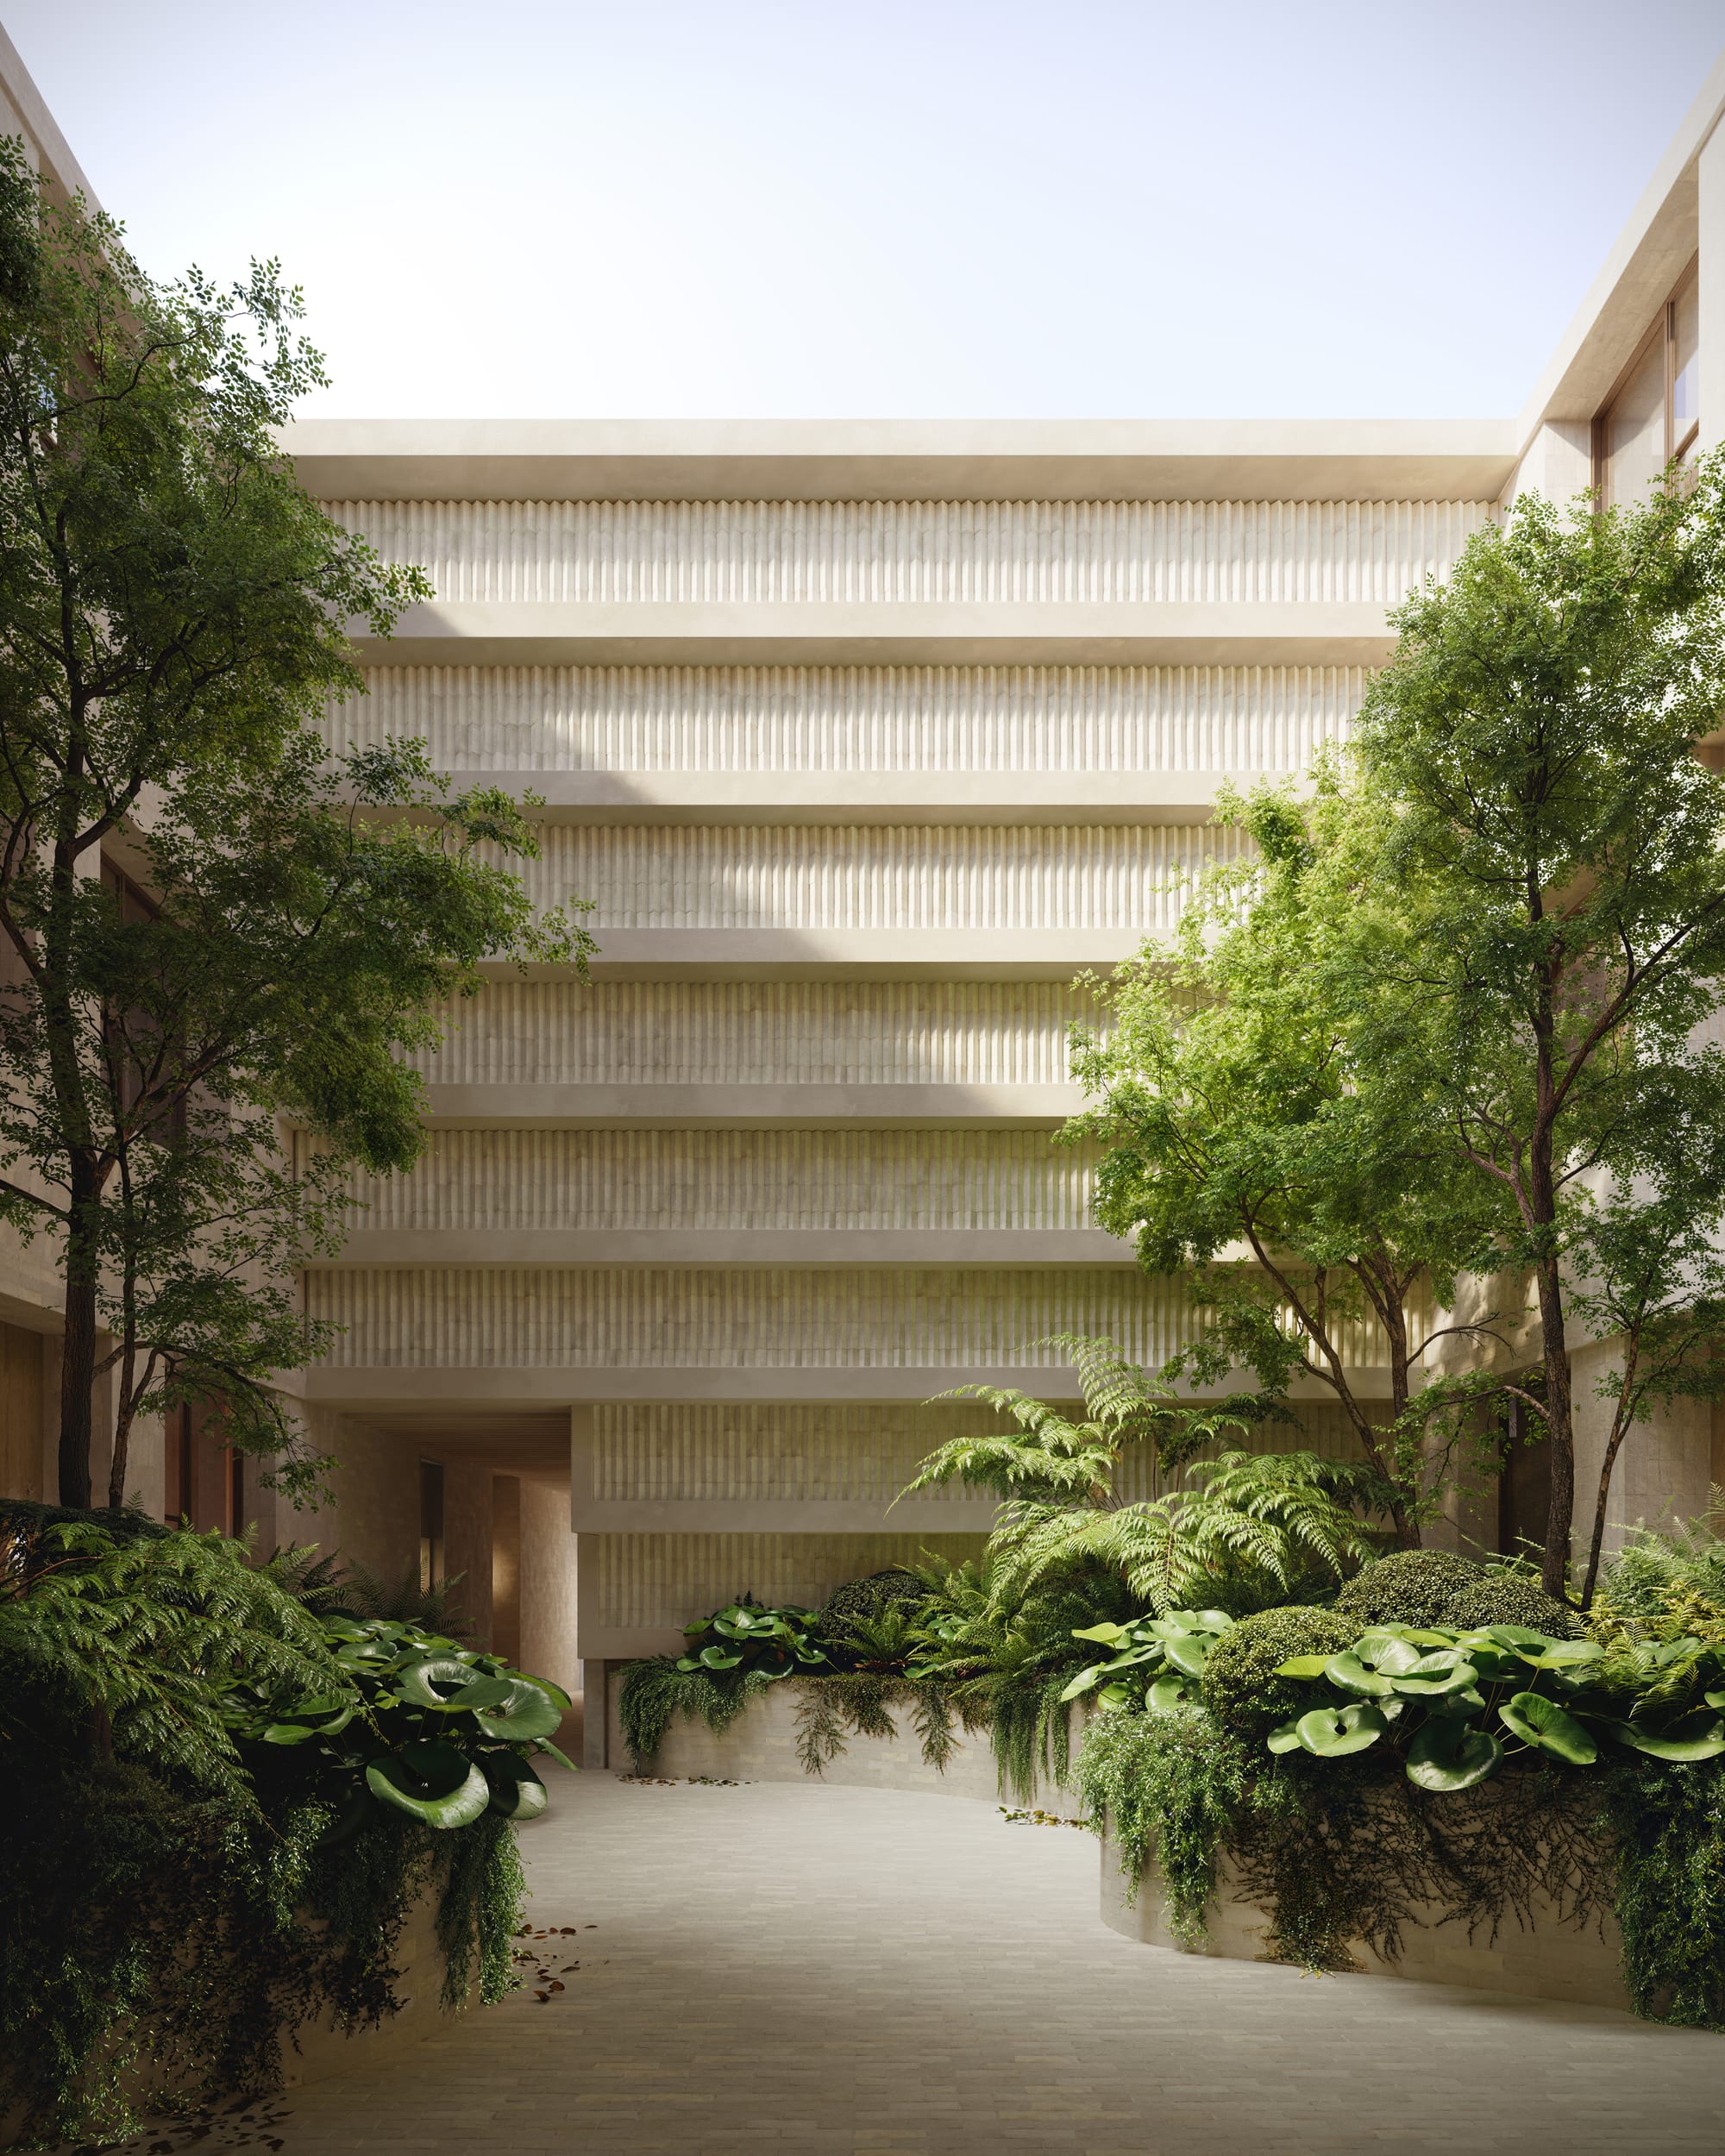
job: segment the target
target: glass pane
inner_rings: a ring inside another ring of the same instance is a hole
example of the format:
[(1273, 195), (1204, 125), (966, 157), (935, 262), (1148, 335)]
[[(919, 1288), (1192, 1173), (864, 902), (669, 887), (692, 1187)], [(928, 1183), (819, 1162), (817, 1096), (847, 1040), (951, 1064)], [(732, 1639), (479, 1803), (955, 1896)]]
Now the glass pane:
[(1655, 337), (1605, 418), (1604, 493), (1608, 505), (1628, 505), (1639, 503), (1665, 463), (1664, 338)]
[(1674, 327), (1672, 439), (1674, 447), (1680, 447), (1695, 427), (1699, 418), (1697, 398), (1698, 281), (1691, 283), (1673, 304)]

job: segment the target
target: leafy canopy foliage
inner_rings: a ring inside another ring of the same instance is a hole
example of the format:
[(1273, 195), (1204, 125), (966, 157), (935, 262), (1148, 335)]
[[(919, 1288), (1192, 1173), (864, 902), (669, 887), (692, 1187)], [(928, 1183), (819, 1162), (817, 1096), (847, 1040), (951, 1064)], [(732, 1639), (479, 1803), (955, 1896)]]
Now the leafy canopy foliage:
[[(1178, 1361), (1186, 1373), (1208, 1382), (1242, 1365), (1278, 1393), (1302, 1376), (1319, 1381), (1341, 1406), (1362, 1451), (1392, 1489), (1391, 1517), (1404, 1543), (1440, 1501), (1477, 1392), (1429, 1388), (1433, 1349), (1464, 1328), (1430, 1313), (1452, 1300), (1457, 1274), (1489, 1258), (1497, 1225), (1494, 1194), (1458, 1171), (1452, 1143), (1428, 1097), (1399, 1084), (1377, 1085), (1358, 1059), (1347, 976), (1322, 962), (1351, 914), (1353, 886), (1368, 869), (1377, 836), (1346, 800), (1335, 765), (1322, 762), (1309, 795), (1266, 784), (1248, 798), (1225, 792), (1217, 812), (1256, 843), (1247, 856), (1212, 864), (1199, 882), (1171, 942), (1150, 943), (1109, 981), (1089, 982), (1111, 1024), (1075, 1035), (1073, 1071), (1095, 1105), (1065, 1127), (1065, 1141), (1100, 1143), (1095, 1211), (1100, 1224), (1134, 1243), (1146, 1271), (1182, 1277), (1205, 1320), (1201, 1339)], [(1389, 1363), (1391, 1426), (1354, 1388), (1362, 1332), (1382, 1343), (1367, 1358)]]
[[(1369, 688), (1355, 733), (1364, 803), (1384, 833), (1380, 872), (1358, 882), (1333, 990), (1360, 1014), (1354, 1050), (1373, 1087), (1432, 1106), (1480, 1188), (1507, 1206), (1513, 1226), (1505, 1257), (1531, 1268), (1537, 1294), (1552, 1459), (1545, 1586), (1562, 1598), (1575, 1500), (1572, 1388), (1566, 1329), (1577, 1306), (1565, 1274), (1585, 1269), (1590, 1232), (1615, 1298), (1647, 1309), (1665, 1338), (1691, 1253), (1665, 1207), (1678, 1187), (1705, 1244), (1725, 1209), (1716, 1134), (1725, 1128), (1725, 1056), (1698, 1031), (1725, 1000), (1725, 783), (1694, 754), (1725, 700), (1725, 458), (1716, 453), (1656, 487), (1644, 505), (1601, 511), (1586, 498), (1564, 510), (1523, 495), (1507, 522), (1474, 534), (1446, 581), (1416, 592), (1396, 614), (1396, 654)], [(1588, 1223), (1590, 1196), (1603, 1188), (1615, 1211)], [(1658, 1350), (1664, 1386), (1679, 1385), (1681, 1366)]]
[[(509, 860), (535, 850), (521, 807), (492, 788), (447, 797), (416, 743), (396, 742), (330, 759), (319, 730), (328, 708), (363, 690), (345, 635), (355, 619), (380, 636), (430, 586), (417, 571), (387, 567), (299, 488), (278, 436), (294, 400), (325, 380), (321, 357), (298, 336), (301, 297), (267, 263), (226, 292), (196, 273), (171, 286), (147, 279), (105, 216), (51, 198), (12, 142), (0, 142), (0, 1054), (9, 1080), (0, 1112), (0, 1219), (54, 1243), (66, 1275), (60, 1477), (63, 1501), (88, 1504), (91, 1387), (106, 1366), (120, 1376), (114, 1498), (124, 1496), (125, 1436), (136, 1413), (184, 1400), (205, 1403), (242, 1445), (291, 1452), (294, 1440), (269, 1374), (321, 1344), (317, 1327), (295, 1326), (289, 1275), (328, 1239), (342, 1157), (389, 1169), (411, 1163), (419, 1142), (417, 1084), (400, 1058), (435, 1037), (428, 1010), (475, 987), (486, 962), (580, 961), (589, 943), (559, 912), (536, 922)], [(293, 1186), (273, 1149), (279, 1117), (320, 1136), (332, 1158)], [(102, 856), (121, 858), (142, 896), (91, 873)], [(119, 1343), (105, 1364), (96, 1346), (104, 1325)]]

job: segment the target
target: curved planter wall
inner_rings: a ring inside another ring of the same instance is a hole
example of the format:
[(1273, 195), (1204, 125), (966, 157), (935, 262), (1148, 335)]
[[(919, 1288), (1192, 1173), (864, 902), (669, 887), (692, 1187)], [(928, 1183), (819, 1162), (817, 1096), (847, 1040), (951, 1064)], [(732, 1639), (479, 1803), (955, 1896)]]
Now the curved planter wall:
[[(797, 1692), (789, 1680), (752, 1699), (726, 1731), (718, 1736), (699, 1722), (681, 1716), (671, 1723), (651, 1771), (669, 1779), (706, 1776), (741, 1781), (797, 1782), (810, 1779), (797, 1754)], [(898, 1734), (893, 1741), (850, 1737), (844, 1752), (825, 1765), (821, 1779), (831, 1784), (950, 1795), (998, 1803), (1013, 1802), (1000, 1790), (993, 1751), (985, 1733), (957, 1733), (957, 1747), (944, 1772), (925, 1763), (908, 1704), (900, 1702), (889, 1708)], [(609, 1683), (609, 1761), (622, 1773), (633, 1771), (618, 1716), (618, 1673), (613, 1670)], [(1081, 1808), (1070, 1793), (1051, 1784), (1038, 1790), (1038, 1803), (1076, 1818)]]
[[(1511, 1919), (1490, 1944), (1482, 1930), (1471, 1942), (1465, 1927), (1452, 1922), (1406, 1927), (1401, 1959), (1388, 1963), (1359, 1941), (1350, 1943), (1363, 1973), (1628, 2010), (1628, 2003), (1620, 1973), (1621, 1934), (1609, 1915), (1599, 1927), (1565, 1922), (1547, 1907), (1531, 1929), (1522, 1930)], [(1260, 1960), (1266, 1919), (1254, 1905), (1234, 1898), (1234, 1879), (1226, 1862), (1219, 1866), (1219, 1893), (1210, 1907), (1208, 1941), (1195, 1948), (1183, 1948), (1167, 1926), (1162, 1883), (1153, 1862), (1141, 1876), (1135, 1904), (1128, 1907), (1118, 1846), (1105, 1835), (1101, 1845), (1101, 1909), (1103, 1921), (1117, 1933), (1152, 1946), (1232, 1959)]]

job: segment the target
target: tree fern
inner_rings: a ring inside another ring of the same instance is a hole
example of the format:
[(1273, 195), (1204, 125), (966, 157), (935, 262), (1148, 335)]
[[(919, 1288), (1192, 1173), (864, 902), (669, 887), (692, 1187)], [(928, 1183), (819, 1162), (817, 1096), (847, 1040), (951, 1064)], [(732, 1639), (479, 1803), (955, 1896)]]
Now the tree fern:
[(1063, 1350), (1073, 1363), (1082, 1394), (1086, 1420), (1074, 1420), (1058, 1407), (1015, 1388), (972, 1383), (937, 1396), (939, 1400), (978, 1400), (1018, 1425), (1015, 1432), (952, 1439), (923, 1459), (901, 1495), (958, 1481), (989, 1489), (1006, 1500), (1107, 1505), (1116, 1501), (1120, 1463), (1126, 1446), (1154, 1442), (1161, 1466), (1172, 1471), (1228, 1431), (1240, 1436), (1266, 1420), (1291, 1420), (1270, 1393), (1237, 1394), (1214, 1404), (1181, 1403), (1170, 1392), (1176, 1369), (1170, 1364), (1154, 1376), (1130, 1361), (1113, 1339), (1057, 1333), (1032, 1344)]
[(220, 1793), (241, 1812), (254, 1812), (256, 1802), (223, 1718), (220, 1695), (226, 1678), (302, 1696), (344, 1689), (345, 1682), (315, 1619), (264, 1570), (251, 1567), (245, 1547), (218, 1534), (178, 1531), (128, 1539), (95, 1522), (60, 1520), (28, 1535), (14, 1531), (4, 1538), (7, 1560), (0, 1574), (0, 1658), (11, 1679), (0, 1700), (0, 1736), (41, 1739), (44, 1725), (86, 1725), (92, 1712), (106, 1717), (115, 1752), (173, 1772)]
[[(956, 1481), (989, 1489), (1005, 1500), (990, 1550), (990, 1601), (1014, 1605), (1052, 1578), (1088, 1570), (1120, 1579), (1141, 1602), (1159, 1611), (1211, 1600), (1249, 1608), (1286, 1596), (1302, 1579), (1333, 1584), (1378, 1552), (1368, 1518), (1387, 1511), (1392, 1493), (1369, 1465), (1325, 1461), (1307, 1451), (1270, 1455), (1230, 1451), (1207, 1463), (1192, 1457), (1228, 1432), (1241, 1434), (1268, 1420), (1292, 1420), (1272, 1395), (1245, 1393), (1210, 1404), (1182, 1403), (1170, 1394), (1174, 1364), (1151, 1376), (1107, 1339), (1059, 1334), (1037, 1344), (1060, 1347), (1070, 1358), (1083, 1393), (1084, 1420), (1016, 1389), (972, 1384), (940, 1397), (982, 1400), (1017, 1426), (1006, 1432), (950, 1440), (922, 1460), (905, 1494)], [(1182, 1486), (1153, 1500), (1124, 1502), (1120, 1492), (1120, 1463), (1128, 1445), (1154, 1441), (1164, 1470), (1181, 1470)]]
[(1332, 1585), (1378, 1553), (1379, 1543), (1353, 1506), (1373, 1503), (1377, 1489), (1369, 1470), (1321, 1459), (1308, 1452), (1264, 1456), (1232, 1452), (1189, 1470), (1189, 1486), (1159, 1499), (1104, 1508), (1021, 1502), (1007, 1507), (990, 1545), (996, 1596), (1026, 1596), (1053, 1576), (1092, 1566), (1118, 1576), (1144, 1604), (1159, 1612), (1213, 1600), (1247, 1608), (1288, 1597), (1299, 1581), (1314, 1573)]

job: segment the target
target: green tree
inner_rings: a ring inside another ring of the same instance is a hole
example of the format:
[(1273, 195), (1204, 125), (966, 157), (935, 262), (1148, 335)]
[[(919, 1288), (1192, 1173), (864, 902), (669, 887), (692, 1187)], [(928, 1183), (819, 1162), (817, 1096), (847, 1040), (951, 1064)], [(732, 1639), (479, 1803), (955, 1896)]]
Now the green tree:
[[(280, 1349), (280, 1299), (251, 1293), (234, 1222), (250, 1196), (292, 1209), (263, 1169), (280, 1118), (378, 1169), (406, 1165), (419, 1145), (417, 1084), (400, 1054), (434, 1037), (429, 1008), (476, 985), (485, 962), (581, 959), (588, 942), (560, 912), (536, 924), (508, 859), (533, 850), (520, 807), (491, 790), (446, 800), (415, 743), (329, 760), (317, 728), (329, 705), (363, 689), (344, 631), (356, 616), (380, 635), (426, 584), (417, 572), (386, 567), (298, 487), (277, 436), (294, 398), (325, 379), (320, 358), (298, 335), (300, 299), (267, 264), (225, 294), (197, 273), (166, 287), (144, 276), (109, 220), (47, 197), (14, 143), (0, 144), (0, 947), (1, 1218), (53, 1239), (66, 1273), (59, 1473), (62, 1502), (89, 1503), (92, 1398), (104, 1300), (118, 1320), (128, 1410), (191, 1391), (260, 1402), (261, 1367)], [(128, 908), (97, 872), (104, 849), (120, 851), (152, 904)], [(309, 1188), (301, 1219), (315, 1238), (321, 1198)]]
[[(1113, 1024), (1075, 1036), (1074, 1073), (1096, 1105), (1066, 1126), (1065, 1140), (1101, 1144), (1095, 1209), (1101, 1225), (1134, 1242), (1146, 1271), (1184, 1278), (1205, 1321), (1201, 1338), (1181, 1358), (1185, 1375), (1214, 1382), (1233, 1366), (1248, 1366), (1277, 1394), (1303, 1376), (1328, 1389), (1388, 1492), (1398, 1539), (1417, 1545), (1421, 1517), (1437, 1503), (1492, 1379), (1433, 1382), (1428, 1359), (1440, 1339), (1489, 1337), (1492, 1327), (1441, 1317), (1459, 1272), (1490, 1258), (1502, 1206), (1459, 1170), (1452, 1139), (1427, 1096), (1399, 1081), (1375, 1086), (1353, 1051), (1355, 981), (1326, 962), (1377, 853), (1377, 837), (1326, 764), (1313, 798), (1265, 786), (1247, 799), (1225, 794), (1217, 811), (1257, 842), (1251, 856), (1207, 871), (1170, 943), (1149, 945), (1108, 982), (1091, 982)], [(1387, 1359), (1390, 1413), (1358, 1388), (1358, 1364)]]
[[(1398, 1086), (1436, 1106), (1476, 1178), (1509, 1204), (1515, 1231), (1508, 1254), (1530, 1269), (1537, 1298), (1552, 1460), (1544, 1584), (1563, 1595), (1575, 1507), (1574, 1415), (1568, 1325), (1589, 1307), (1574, 1287), (1596, 1189), (1613, 1193), (1592, 1232), (1603, 1250), (1628, 1253), (1643, 1237), (1678, 1248), (1645, 1206), (1683, 1206), (1682, 1168), (1669, 1158), (1648, 1194), (1649, 1133), (1725, 1127), (1725, 1058), (1697, 1034), (1725, 996), (1725, 784), (1694, 753), (1725, 705), (1725, 462), (1716, 454), (1636, 507), (1601, 512), (1585, 498), (1565, 510), (1525, 496), (1505, 523), (1475, 535), (1446, 583), (1424, 586), (1392, 617), (1400, 641), (1361, 710), (1356, 744), (1365, 788), (1388, 832), (1382, 887), (1358, 893), (1347, 990), (1364, 1018), (1354, 1044), (1380, 1090)], [(1717, 1226), (1717, 1192), (1690, 1188), (1690, 1212)], [(1614, 1321), (1609, 1294), (1592, 1314)]]

